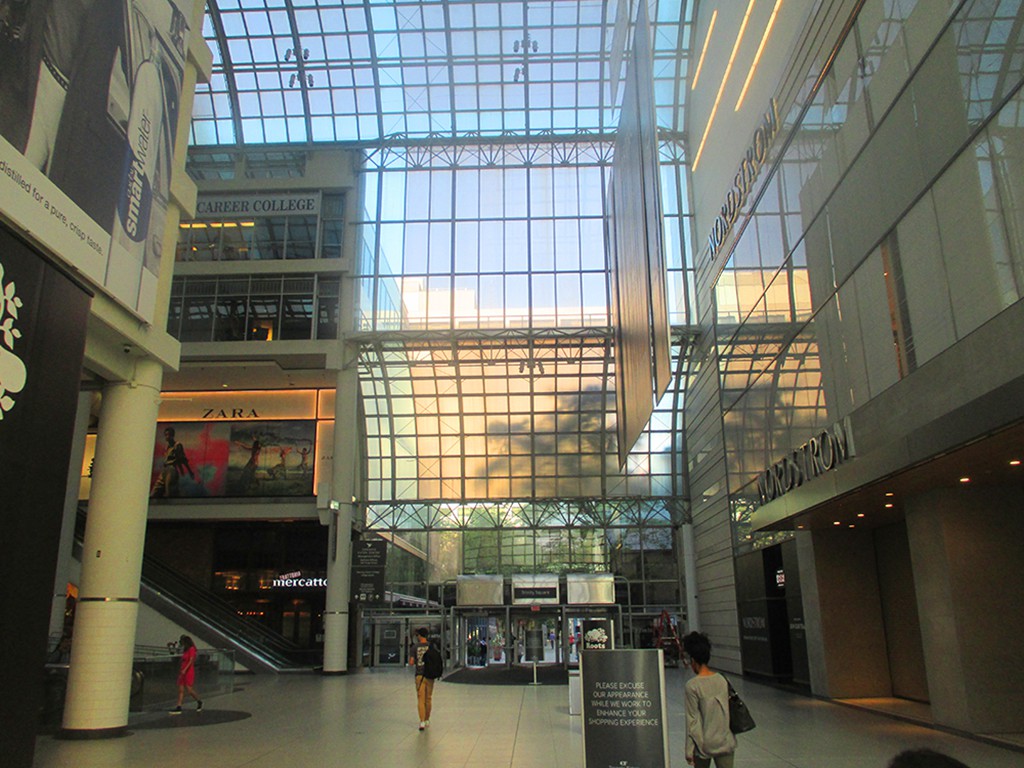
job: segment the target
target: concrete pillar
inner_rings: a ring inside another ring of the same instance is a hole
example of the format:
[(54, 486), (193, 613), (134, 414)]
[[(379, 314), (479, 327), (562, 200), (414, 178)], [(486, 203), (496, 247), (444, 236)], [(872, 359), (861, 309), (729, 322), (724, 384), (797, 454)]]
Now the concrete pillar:
[(680, 532), (684, 578), (685, 600), (687, 611), (687, 619), (686, 628), (687, 632), (700, 631), (700, 621), (697, 582), (696, 547), (693, 523), (685, 523), (680, 528)]
[(347, 672), (351, 567), (351, 535), (356, 487), (356, 476), (359, 454), (359, 431), (357, 426), (359, 371), (353, 362), (338, 373), (335, 403), (335, 418), (331, 494), (331, 517), (329, 531), (327, 585), (324, 619), (324, 674)]
[(975, 733), (1018, 732), (1024, 730), (1024, 673), (1020, 661), (1021, 638), (1024, 634), (1024, 519), (1024, 490), (1019, 485), (938, 489), (904, 501), (932, 714), (938, 724)]
[(127, 724), (140, 577), (155, 434), (163, 369), (154, 361), (140, 360), (131, 381), (111, 383), (104, 387), (87, 524), (83, 548), (80, 596), (77, 607), (63, 725), (64, 735), (112, 736), (121, 734)]

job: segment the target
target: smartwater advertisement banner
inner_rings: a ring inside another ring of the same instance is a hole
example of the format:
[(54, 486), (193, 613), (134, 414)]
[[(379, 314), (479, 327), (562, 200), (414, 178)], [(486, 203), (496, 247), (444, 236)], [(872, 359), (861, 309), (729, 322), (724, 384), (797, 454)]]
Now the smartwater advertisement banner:
[(192, 0), (0, 0), (0, 209), (12, 221), (97, 286), (147, 321), (153, 318), (161, 253), (175, 244), (163, 242), (169, 195), (173, 145), (178, 119)]
[(585, 650), (581, 652), (580, 668), (582, 691), (582, 716), (585, 768), (669, 768), (669, 758), (663, 656), (661, 650)]

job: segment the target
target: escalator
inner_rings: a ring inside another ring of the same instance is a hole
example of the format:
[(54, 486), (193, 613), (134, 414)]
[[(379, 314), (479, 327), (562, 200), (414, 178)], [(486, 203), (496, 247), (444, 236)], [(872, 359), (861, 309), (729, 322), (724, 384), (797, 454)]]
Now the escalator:
[[(234, 650), (237, 662), (254, 672), (288, 672), (309, 671), (323, 662), (320, 650), (304, 648), (252, 619), (239, 615), (231, 604), (183, 577), (178, 572), (149, 555), (143, 555), (140, 591), (140, 601), (214, 647)], [(80, 506), (76, 519), (74, 555), (80, 559), (87, 515)]]

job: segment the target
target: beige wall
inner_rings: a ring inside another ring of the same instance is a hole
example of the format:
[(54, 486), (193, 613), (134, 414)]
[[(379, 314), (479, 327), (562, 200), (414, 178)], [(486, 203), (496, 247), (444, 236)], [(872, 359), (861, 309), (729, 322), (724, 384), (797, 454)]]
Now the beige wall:
[(926, 669), (924, 660), (915, 588), (906, 525), (902, 522), (875, 529), (874, 533), (882, 607), (891, 676), (893, 696), (925, 702), (929, 700)]
[(846, 531), (816, 531), (798, 536), (801, 586), (803, 594), (812, 690), (815, 695), (837, 698), (879, 697), (892, 695), (873, 533), (869, 531)]
[(707, 37), (713, 11), (717, 14), (697, 84), (689, 96), (686, 121), (690, 157), (696, 156), (713, 111), (714, 116), (693, 176), (693, 194), (698, 250), (703, 247), (709, 231), (730, 187), (746, 148), (785, 75), (810, 11), (815, 4), (812, 0), (793, 0), (780, 6), (740, 110), (735, 108), (776, 4), (768, 2), (755, 3), (730, 69), (730, 55), (737, 40), (748, 4), (741, 2), (699, 4), (693, 43), (692, 65), (695, 70)]
[(1024, 620), (1024, 489), (1017, 486), (937, 489), (906, 501), (907, 522), (933, 716), (938, 724), (980, 733), (1024, 731), (1024, 671), (1021, 655)]

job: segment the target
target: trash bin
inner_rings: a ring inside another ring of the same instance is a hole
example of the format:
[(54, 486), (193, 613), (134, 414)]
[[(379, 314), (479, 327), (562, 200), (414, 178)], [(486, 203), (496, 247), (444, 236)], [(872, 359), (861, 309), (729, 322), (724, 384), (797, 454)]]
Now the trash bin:
[(580, 715), (582, 707), (582, 684), (579, 668), (575, 669), (570, 669), (568, 674), (569, 700), (569, 715)]
[(142, 669), (134, 668), (132, 673), (129, 704), (129, 711), (138, 712), (143, 710), (143, 700), (145, 676)]

